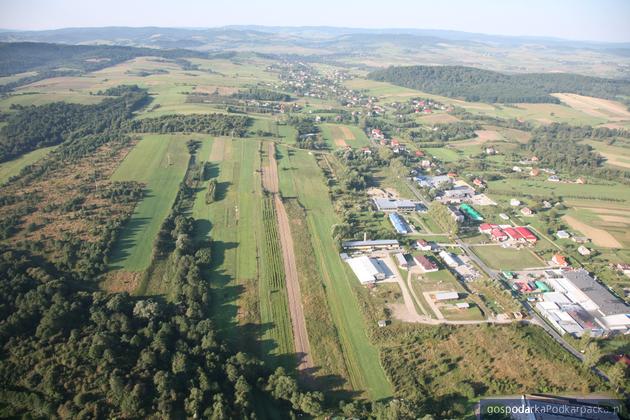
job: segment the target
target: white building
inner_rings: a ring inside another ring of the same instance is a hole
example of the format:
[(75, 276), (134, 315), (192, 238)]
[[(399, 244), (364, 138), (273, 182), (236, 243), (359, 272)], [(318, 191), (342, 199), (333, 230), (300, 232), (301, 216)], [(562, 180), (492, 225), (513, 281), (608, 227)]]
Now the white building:
[(362, 256), (354, 258), (350, 258), (346, 260), (357, 277), (361, 284), (372, 284), (379, 280), (385, 279), (385, 275), (374, 262), (372, 259), (366, 256)]
[(451, 300), (455, 300), (459, 299), (459, 294), (456, 292), (438, 292), (436, 293), (435, 294), (435, 300), (438, 301)]

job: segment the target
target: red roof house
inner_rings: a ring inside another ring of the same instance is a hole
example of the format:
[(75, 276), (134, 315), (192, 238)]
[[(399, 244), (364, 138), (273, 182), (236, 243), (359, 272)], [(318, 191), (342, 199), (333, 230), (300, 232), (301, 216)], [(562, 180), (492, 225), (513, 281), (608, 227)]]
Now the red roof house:
[(510, 239), (518, 241), (520, 241), (524, 240), (524, 236), (515, 229), (510, 227), (503, 229), (504, 233), (508, 235)]
[(562, 267), (566, 267), (569, 265), (564, 256), (559, 254), (555, 254), (552, 258), (552, 262), (557, 265)]

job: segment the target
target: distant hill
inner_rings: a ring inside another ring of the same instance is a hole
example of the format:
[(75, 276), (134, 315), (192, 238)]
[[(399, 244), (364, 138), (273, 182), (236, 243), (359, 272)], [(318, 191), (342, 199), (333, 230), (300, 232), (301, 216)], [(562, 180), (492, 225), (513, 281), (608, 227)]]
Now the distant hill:
[(82, 72), (93, 71), (125, 61), (140, 56), (156, 56), (168, 59), (199, 57), (207, 57), (207, 53), (180, 49), (169, 50), (106, 45), (65, 45), (45, 43), (17, 42), (15, 43), (0, 43), (0, 76), (3, 76), (32, 71), (44, 72), (55, 70), (59, 68), (68, 69)]
[(542, 73), (508, 74), (462, 66), (399, 66), (371, 72), (368, 77), (373, 80), (387, 82), (401, 86), (439, 95), (462, 99), (473, 102), (504, 103), (559, 103), (558, 99), (549, 94), (558, 92), (578, 94), (613, 99), (619, 96), (630, 96), (630, 80), (609, 79), (564, 73)]

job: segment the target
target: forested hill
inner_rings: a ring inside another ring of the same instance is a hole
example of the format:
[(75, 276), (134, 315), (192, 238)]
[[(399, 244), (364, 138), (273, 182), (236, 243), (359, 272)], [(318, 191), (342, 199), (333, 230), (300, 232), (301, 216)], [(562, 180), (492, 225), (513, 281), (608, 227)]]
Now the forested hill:
[(548, 73), (506, 74), (464, 66), (403, 66), (389, 68), (372, 72), (367, 76), (372, 80), (389, 82), (401, 86), (415, 89), (430, 93), (477, 102), (500, 103), (559, 103), (558, 99), (550, 95), (550, 93), (571, 93), (604, 98), (614, 98), (618, 96), (630, 96), (630, 81), (599, 78), (567, 73)]
[(17, 43), (0, 43), (0, 76), (9, 75), (32, 71), (42, 72), (55, 70), (61, 68), (84, 72), (93, 71), (141, 56), (153, 56), (167, 59), (188, 58), (196, 57), (200, 58), (207, 57), (206, 53), (180, 49), (159, 49), (104, 45), (67, 45), (44, 43), (19, 42)]

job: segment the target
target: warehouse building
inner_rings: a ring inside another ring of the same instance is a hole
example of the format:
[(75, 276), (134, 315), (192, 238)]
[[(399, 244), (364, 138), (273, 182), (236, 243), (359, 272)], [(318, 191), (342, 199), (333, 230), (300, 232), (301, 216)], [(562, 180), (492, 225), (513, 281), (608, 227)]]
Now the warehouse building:
[(375, 206), (378, 211), (389, 212), (393, 212), (397, 211), (404, 212), (409, 212), (426, 210), (423, 206), (416, 202), (410, 200), (402, 199), (375, 198), (373, 200)]
[(350, 258), (346, 260), (362, 285), (374, 284), (377, 280), (383, 280), (386, 274), (382, 272), (377, 264), (370, 258), (366, 256), (362, 256), (354, 258)]
[(426, 273), (429, 272), (434, 272), (438, 271), (438, 268), (436, 264), (424, 256), (422, 255), (417, 255), (419, 256), (414, 256), (414, 259), (415, 263), (419, 266), (422, 271)]
[(399, 248), (399, 242), (396, 240), (364, 240), (362, 241), (347, 241), (342, 243), (342, 248), (349, 251), (361, 251), (384, 250), (391, 250)]
[(407, 234), (412, 232), (411, 228), (405, 219), (399, 214), (394, 212), (389, 214), (389, 219), (396, 231), (400, 234)]
[(598, 282), (584, 269), (575, 270), (548, 270), (545, 274), (547, 278), (547, 282), (554, 291), (541, 294), (543, 300), (536, 305), (541, 314), (555, 327), (562, 333), (569, 333), (579, 337), (587, 329), (594, 337), (614, 333), (630, 334), (630, 307), (614, 295), (604, 286)]

